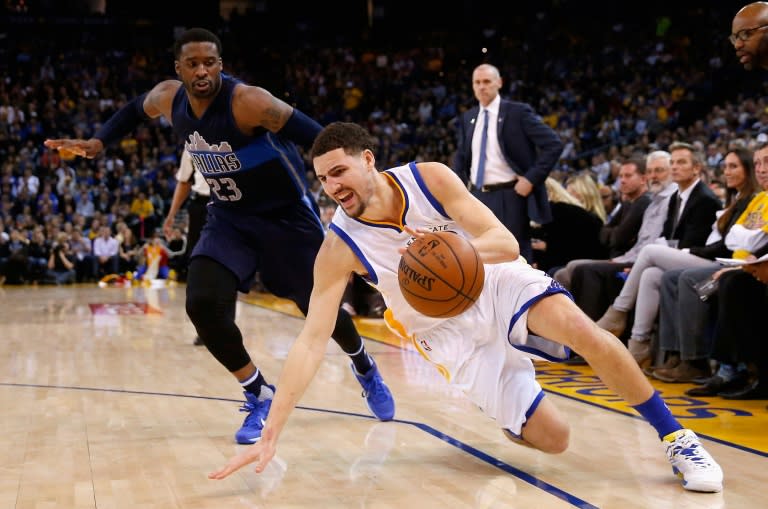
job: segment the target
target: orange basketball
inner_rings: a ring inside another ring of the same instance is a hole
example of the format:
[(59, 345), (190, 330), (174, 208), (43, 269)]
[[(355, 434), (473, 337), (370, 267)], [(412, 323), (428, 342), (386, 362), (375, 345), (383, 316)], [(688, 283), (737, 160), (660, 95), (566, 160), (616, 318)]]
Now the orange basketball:
[(463, 237), (455, 233), (448, 231), (428, 233), (413, 242), (401, 258), (398, 270), (399, 285), (406, 301), (417, 311), (427, 316), (445, 318), (455, 316), (465, 311), (472, 306), (481, 293), (484, 283), (484, 268), (479, 255), (472, 244)]

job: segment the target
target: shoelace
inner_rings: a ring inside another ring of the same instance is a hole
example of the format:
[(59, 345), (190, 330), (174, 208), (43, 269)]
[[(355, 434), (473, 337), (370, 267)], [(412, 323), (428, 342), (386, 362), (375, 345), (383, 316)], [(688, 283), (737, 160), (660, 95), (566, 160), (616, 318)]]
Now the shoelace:
[(708, 454), (701, 447), (692, 436), (686, 436), (683, 440), (678, 443), (677, 440), (670, 449), (669, 455), (670, 459), (675, 456), (683, 456), (695, 466), (701, 468), (707, 468), (712, 466), (712, 461)]
[(383, 383), (379, 377), (373, 376), (370, 381), (365, 384), (365, 387), (362, 393), (362, 396), (367, 398), (369, 394), (373, 394), (374, 397), (377, 401), (382, 399), (384, 392), (382, 387)]
[(239, 409), (240, 412), (250, 412), (256, 409), (256, 406), (251, 403), (246, 401), (242, 405)]
[(266, 402), (262, 402), (258, 405), (252, 403), (246, 400), (239, 409), (240, 412), (248, 412), (249, 414), (245, 419), (245, 424), (250, 424), (254, 422), (261, 426), (261, 418), (265, 417), (268, 412), (265, 411), (267, 407)]

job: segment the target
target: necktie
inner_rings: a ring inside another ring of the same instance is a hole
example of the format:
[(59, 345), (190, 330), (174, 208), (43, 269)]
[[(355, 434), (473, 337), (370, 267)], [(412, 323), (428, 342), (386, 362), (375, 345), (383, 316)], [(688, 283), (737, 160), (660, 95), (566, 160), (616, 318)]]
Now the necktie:
[(676, 195), (676, 199), (674, 209), (673, 225), (671, 234), (674, 236), (682, 212), (681, 207), (682, 209), (682, 200), (679, 193)]
[(475, 186), (480, 189), (483, 185), (486, 160), (486, 156), (487, 136), (489, 119), (488, 110), (484, 108), (483, 113), (483, 124), (478, 162), (478, 166), (476, 176), (476, 181)]

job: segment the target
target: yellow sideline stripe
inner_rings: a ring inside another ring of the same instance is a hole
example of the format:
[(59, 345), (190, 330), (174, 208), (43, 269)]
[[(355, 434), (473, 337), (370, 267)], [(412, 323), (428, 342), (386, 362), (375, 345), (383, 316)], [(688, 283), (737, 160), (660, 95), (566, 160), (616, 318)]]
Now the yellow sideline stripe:
[[(768, 455), (768, 434), (764, 430), (768, 429), (768, 412), (766, 408), (767, 400), (743, 401), (716, 398), (694, 398), (684, 395), (685, 391), (695, 385), (689, 384), (670, 384), (651, 379), (652, 385), (659, 391), (672, 412), (684, 426), (693, 429), (698, 433)], [(589, 366), (572, 366), (556, 363), (536, 362), (537, 380), (547, 391), (632, 415), (639, 414), (600, 381)], [(391, 332), (381, 319), (353, 317), (360, 334), (375, 341), (416, 352), (414, 345)], [(242, 301), (297, 317), (304, 317), (292, 302), (266, 294), (253, 292), (241, 297)]]
[[(692, 384), (672, 384), (650, 379), (651, 383), (660, 393), (669, 408), (682, 425), (692, 429), (700, 434), (759, 451), (768, 455), (768, 436), (764, 430), (768, 428), (768, 412), (766, 412), (767, 400), (727, 400), (719, 397), (705, 398), (697, 398), (686, 396), (685, 391), (696, 386)], [(639, 414), (599, 380), (589, 366), (571, 366), (552, 363), (536, 362), (537, 379), (544, 389), (555, 393), (634, 415)]]

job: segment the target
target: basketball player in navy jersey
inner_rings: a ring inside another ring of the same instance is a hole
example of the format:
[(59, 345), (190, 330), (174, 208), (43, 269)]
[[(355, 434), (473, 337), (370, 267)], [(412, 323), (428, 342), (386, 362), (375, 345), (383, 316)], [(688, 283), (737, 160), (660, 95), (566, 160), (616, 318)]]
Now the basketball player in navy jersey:
[[(322, 127), (316, 122), (260, 87), (250, 86), (222, 73), (221, 42), (215, 34), (196, 27), (183, 33), (175, 43), (175, 70), (179, 79), (163, 81), (116, 112), (91, 139), (51, 139), (44, 142), (47, 147), (90, 158), (135, 129), (144, 119), (162, 116), (168, 120), (210, 186), (211, 200), (207, 222), (193, 251), (188, 273), (186, 310), (198, 334), (212, 355), (235, 376), (245, 390), (247, 417), (235, 436), (238, 443), (248, 444), (258, 441), (275, 392), (245, 350), (241, 333), (235, 322), (237, 291), (249, 292), (255, 272), (260, 271), (263, 285), (275, 295), (292, 300), (306, 315), (313, 283), (313, 263), (325, 235), (314, 200), (310, 194), (303, 161), (294, 143), (309, 146)], [(332, 336), (351, 360), (354, 373), (364, 389), (363, 394), (372, 413), (382, 421), (394, 418), (394, 399), (368, 354), (350, 316), (339, 308)]]

